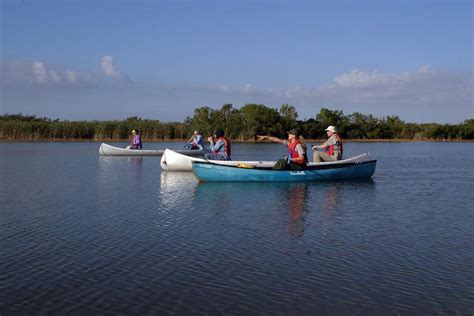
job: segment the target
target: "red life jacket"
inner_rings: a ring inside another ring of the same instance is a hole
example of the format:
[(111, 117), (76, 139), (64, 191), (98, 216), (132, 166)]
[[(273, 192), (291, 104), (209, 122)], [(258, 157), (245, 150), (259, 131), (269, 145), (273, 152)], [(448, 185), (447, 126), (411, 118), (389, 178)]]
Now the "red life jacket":
[(338, 136), (340, 135), (336, 135), (337, 141), (337, 143), (333, 145), (328, 146), (326, 149), (326, 153), (329, 155), (334, 155), (335, 153), (335, 149), (339, 151), (340, 154), (339, 157), (342, 157), (343, 151), (343, 146), (342, 139)]
[[(215, 140), (216, 141), (223, 140), (225, 145), (224, 146), (224, 151), (228, 158), (230, 159), (231, 155), (231, 151), (230, 140), (225, 137), (220, 137)], [(213, 153), (218, 153), (218, 151), (213, 151)]]
[[(297, 145), (299, 144), (303, 146), (301, 142), (298, 140), (296, 140), (291, 143), (288, 143), (288, 153), (292, 159), (301, 157), (300, 156), (299, 154), (296, 150)], [(305, 165), (306, 163), (306, 154), (303, 161), (291, 161), (296, 164)]]

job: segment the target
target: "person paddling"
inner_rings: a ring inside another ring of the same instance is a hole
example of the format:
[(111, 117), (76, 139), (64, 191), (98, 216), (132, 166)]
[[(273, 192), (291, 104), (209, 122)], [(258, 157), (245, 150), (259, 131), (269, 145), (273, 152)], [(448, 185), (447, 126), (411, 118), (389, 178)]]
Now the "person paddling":
[[(321, 145), (311, 146), (314, 151), (313, 156), (313, 161), (316, 162), (326, 161), (324, 162), (341, 160), (343, 153), (343, 145), (342, 140), (338, 134), (334, 126), (328, 126), (325, 130), (328, 136), (328, 140)], [(317, 149), (325, 149), (325, 153), (320, 151)]]
[(268, 140), (286, 145), (288, 148), (288, 158), (278, 160), (275, 165), (274, 169), (279, 169), (300, 170), (305, 169), (307, 165), (306, 144), (304, 137), (301, 134), (298, 129), (293, 129), (288, 132), (288, 139), (286, 140), (280, 139), (276, 137), (270, 136), (265, 136), (257, 135), (257, 138), (259, 141), (264, 140)]
[(195, 130), (193, 134), (186, 144), (185, 146), (188, 148), (190, 148), (192, 150), (203, 150), (203, 138), (201, 134), (196, 130)]
[(231, 144), (229, 139), (224, 136), (224, 131), (220, 129), (217, 129), (214, 134), (214, 137), (209, 137), (208, 140), (210, 143), (210, 148), (213, 153), (206, 153), (204, 157), (205, 159), (214, 160), (231, 160)]
[(129, 149), (142, 149), (143, 147), (140, 135), (138, 130), (136, 129), (134, 129), (131, 131), (132, 135), (131, 144), (125, 148)]

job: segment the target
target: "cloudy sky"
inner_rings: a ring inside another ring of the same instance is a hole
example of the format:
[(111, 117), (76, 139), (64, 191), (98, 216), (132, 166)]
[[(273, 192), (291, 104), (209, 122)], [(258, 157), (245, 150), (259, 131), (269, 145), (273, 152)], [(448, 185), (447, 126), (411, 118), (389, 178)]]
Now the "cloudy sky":
[(322, 107), (343, 111), (347, 114), (358, 112), (378, 116), (396, 115), (408, 122), (458, 123), (474, 116), (473, 93), (473, 0), (410, 0), (310, 1), (230, 0), (224, 1), (80, 0), (0, 0), (0, 106), (1, 114), (23, 113), (69, 120), (120, 119), (132, 116), (169, 121), (183, 121), (196, 107), (207, 106), (217, 109), (228, 102), (238, 108), (248, 103), (257, 103), (276, 108), (283, 104), (294, 105), (301, 119), (313, 118)]

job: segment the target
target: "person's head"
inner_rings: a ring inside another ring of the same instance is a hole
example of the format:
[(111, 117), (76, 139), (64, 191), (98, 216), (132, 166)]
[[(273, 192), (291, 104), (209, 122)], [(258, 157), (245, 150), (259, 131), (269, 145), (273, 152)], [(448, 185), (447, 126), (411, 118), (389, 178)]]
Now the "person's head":
[(327, 132), (328, 136), (332, 136), (333, 134), (337, 133), (336, 128), (333, 126), (329, 126), (324, 130)]
[(196, 129), (193, 133), (195, 136), (199, 134), (199, 133)]
[(139, 131), (136, 129), (134, 129), (131, 131), (132, 135), (139, 134)]
[(288, 139), (294, 139), (299, 138), (300, 134), (300, 131), (299, 130), (295, 128), (296, 129), (292, 129), (286, 133), (288, 133)]
[(221, 129), (216, 129), (215, 133), (214, 134), (215, 137), (218, 138), (223, 137), (224, 135), (224, 131)]

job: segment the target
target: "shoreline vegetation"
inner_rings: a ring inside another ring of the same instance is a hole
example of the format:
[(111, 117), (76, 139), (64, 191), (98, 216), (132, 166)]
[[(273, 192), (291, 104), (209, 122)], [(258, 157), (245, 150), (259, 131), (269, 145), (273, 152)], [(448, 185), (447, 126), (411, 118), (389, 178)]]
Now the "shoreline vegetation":
[(96, 121), (72, 121), (46, 118), (33, 115), (7, 114), (0, 116), (0, 141), (41, 141), (64, 142), (78, 141), (109, 142), (120, 142), (129, 141), (131, 129), (139, 129), (144, 142), (179, 141), (187, 141), (194, 130), (199, 130), (204, 137), (211, 136), (215, 129), (220, 128), (224, 130), (227, 137), (237, 142), (256, 142), (256, 135), (269, 135), (286, 139), (286, 131), (297, 127), (308, 141), (324, 141), (326, 137), (324, 129), (333, 124), (346, 141), (361, 142), (403, 142), (426, 141), (474, 141), (474, 119), (467, 119), (461, 124), (420, 123), (406, 123), (397, 116), (389, 116), (378, 118), (357, 112), (347, 115), (340, 111), (323, 108), (312, 118), (299, 121), (297, 112), (293, 106), (285, 104), (278, 109), (270, 108), (260, 104), (248, 104), (238, 109), (229, 104), (225, 104), (220, 109), (214, 110), (207, 106), (194, 109), (194, 116), (186, 118), (183, 122), (168, 122), (132, 117), (122, 120)]

